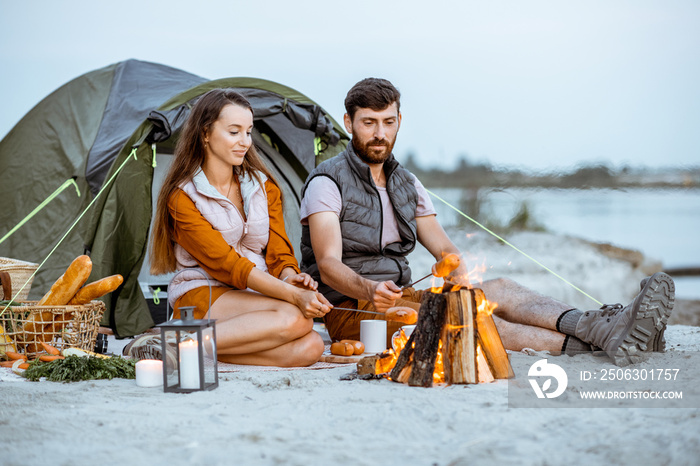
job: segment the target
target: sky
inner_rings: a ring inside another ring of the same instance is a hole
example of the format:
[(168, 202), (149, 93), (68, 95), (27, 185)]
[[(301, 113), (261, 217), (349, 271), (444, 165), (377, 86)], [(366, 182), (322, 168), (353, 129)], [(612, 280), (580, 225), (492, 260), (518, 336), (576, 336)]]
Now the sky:
[(412, 152), (420, 165), (450, 167), (464, 157), (473, 162), (538, 171), (549, 171), (602, 163), (618, 167), (700, 166), (700, 3), (696, 0), (597, 0), (575, 1), (546, 0), (381, 1), (326, 2), (316, 1), (136, 1), (102, 2), (77, 0), (24, 2), (0, 0), (0, 137), (4, 137), (26, 112), (58, 87), (87, 72), (130, 58), (165, 64), (210, 79), (245, 76), (269, 79), (299, 90), (322, 106), (335, 119), (342, 123), (344, 98), (351, 85), (368, 76), (388, 78), (401, 92), (402, 124), (394, 151), (400, 161)]

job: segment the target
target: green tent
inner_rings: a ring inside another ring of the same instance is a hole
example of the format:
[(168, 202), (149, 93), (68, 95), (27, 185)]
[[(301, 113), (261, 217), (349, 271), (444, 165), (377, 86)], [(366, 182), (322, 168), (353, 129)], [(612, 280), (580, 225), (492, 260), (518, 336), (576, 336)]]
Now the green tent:
[(41, 263), (75, 222), (79, 221), (38, 272), (29, 299), (39, 299), (76, 256), (87, 252), (93, 260), (92, 280), (118, 273), (124, 276), (126, 282), (106, 300), (107, 309), (101, 325), (110, 326), (120, 338), (135, 335), (153, 326), (154, 322), (147, 300), (154, 289), (167, 287), (170, 276), (153, 277), (148, 273), (147, 248), (153, 207), (161, 180), (168, 167), (179, 131), (196, 99), (213, 88), (232, 88), (247, 96), (254, 110), (255, 119), (254, 142), (280, 183), (285, 196), (286, 226), (293, 244), (298, 245), (301, 234), (299, 219), (300, 190), (310, 170), (320, 162), (341, 152), (349, 140), (342, 127), (311, 99), (281, 84), (254, 78), (228, 78), (211, 81), (164, 65), (134, 60), (127, 60), (85, 74), (67, 83), (40, 102), (0, 142), (0, 194), (3, 204), (0, 210), (0, 236), (4, 235), (67, 180), (73, 178), (80, 188), (81, 197), (72, 188), (64, 190), (42, 210), (0, 245), (0, 256)]

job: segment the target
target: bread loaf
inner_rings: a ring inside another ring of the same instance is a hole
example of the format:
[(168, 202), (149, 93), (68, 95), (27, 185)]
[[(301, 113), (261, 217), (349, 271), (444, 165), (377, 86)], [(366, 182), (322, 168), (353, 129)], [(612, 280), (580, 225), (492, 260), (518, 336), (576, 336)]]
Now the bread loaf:
[(86, 304), (93, 300), (98, 298), (115, 290), (123, 283), (123, 278), (119, 273), (96, 281), (86, 285), (80, 289), (70, 301), (68, 305), (77, 305)]
[[(57, 306), (66, 305), (72, 298), (89, 277), (92, 269), (92, 262), (88, 255), (82, 255), (74, 259), (65, 272), (56, 281), (51, 288), (36, 305)], [(34, 313), (27, 320), (23, 326), (24, 335), (23, 339), (27, 346), (26, 350), (29, 352), (35, 352), (39, 350), (38, 342), (44, 341), (43, 331), (44, 326), (53, 322), (53, 314), (47, 311)]]
[(64, 274), (58, 278), (51, 288), (36, 305), (66, 305), (72, 299), (88, 278), (92, 269), (92, 262), (88, 255), (81, 255), (74, 260), (69, 266)]

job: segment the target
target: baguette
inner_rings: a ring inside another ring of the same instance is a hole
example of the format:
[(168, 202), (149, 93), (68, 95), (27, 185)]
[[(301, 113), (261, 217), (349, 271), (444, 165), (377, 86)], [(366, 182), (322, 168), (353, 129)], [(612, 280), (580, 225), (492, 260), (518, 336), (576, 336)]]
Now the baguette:
[(80, 255), (69, 266), (64, 274), (58, 278), (51, 288), (36, 305), (66, 305), (72, 299), (88, 278), (92, 270), (92, 262), (88, 255)]
[(82, 287), (68, 303), (70, 305), (79, 305), (86, 304), (96, 299), (117, 289), (123, 282), (123, 278), (119, 273), (96, 281)]
[[(88, 278), (92, 270), (92, 262), (88, 255), (82, 255), (74, 259), (65, 272), (56, 281), (51, 288), (36, 305), (55, 306), (59, 306), (66, 305), (73, 297)], [(43, 312), (35, 313), (27, 319), (23, 327), (24, 334), (23, 338), (27, 346), (26, 350), (29, 352), (36, 352), (40, 349), (37, 343), (44, 340), (43, 330), (45, 325), (50, 324), (53, 320), (53, 313), (47, 311)]]

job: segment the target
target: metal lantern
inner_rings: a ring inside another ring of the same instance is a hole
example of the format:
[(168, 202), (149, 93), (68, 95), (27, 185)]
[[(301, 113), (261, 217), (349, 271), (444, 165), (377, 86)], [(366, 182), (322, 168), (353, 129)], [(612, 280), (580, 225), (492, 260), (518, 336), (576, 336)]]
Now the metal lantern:
[(218, 387), (218, 372), (216, 350), (216, 343), (215, 320), (208, 319), (200, 320), (193, 319), (193, 313), (194, 307), (182, 307), (180, 310), (181, 318), (168, 321), (157, 326), (161, 328), (161, 336), (163, 367), (163, 384), (164, 392), (186, 393), (203, 390), (211, 390)]

